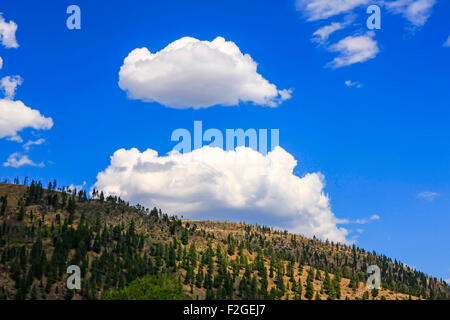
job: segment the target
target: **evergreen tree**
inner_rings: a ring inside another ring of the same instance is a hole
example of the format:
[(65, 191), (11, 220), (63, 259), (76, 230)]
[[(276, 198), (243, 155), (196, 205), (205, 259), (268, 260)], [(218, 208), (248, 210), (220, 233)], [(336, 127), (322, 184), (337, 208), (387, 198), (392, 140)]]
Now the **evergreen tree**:
[(183, 231), (182, 238), (181, 236), (181, 241), (183, 245), (187, 245), (188, 244), (189, 234), (188, 230), (185, 228)]
[(308, 272), (308, 274), (306, 282), (306, 288), (305, 297), (309, 300), (311, 300), (313, 298), (314, 294), (313, 277), (311, 273), (312, 272)]
[(368, 300), (369, 298), (369, 293), (370, 292), (366, 291), (363, 293), (362, 300)]
[(372, 297), (375, 298), (378, 296), (379, 290), (377, 288), (373, 288), (371, 292)]

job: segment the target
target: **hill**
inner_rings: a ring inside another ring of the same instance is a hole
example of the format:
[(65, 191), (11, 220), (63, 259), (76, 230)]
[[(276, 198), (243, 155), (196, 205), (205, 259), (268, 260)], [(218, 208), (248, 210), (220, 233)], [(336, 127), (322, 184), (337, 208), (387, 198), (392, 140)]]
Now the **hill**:
[[(450, 288), (444, 281), (433, 278), (387, 257), (352, 246), (313, 239), (274, 230), (268, 227), (226, 222), (202, 221), (183, 221), (156, 208), (149, 210), (139, 205), (133, 206), (118, 197), (105, 197), (102, 192), (94, 191), (91, 199), (85, 192), (60, 188), (53, 182), (45, 189), (40, 182), (34, 181), (28, 186), (15, 184), (0, 183), (0, 299), (94, 299), (135, 296), (134, 290), (139, 282), (148, 284), (152, 288), (158, 283), (169, 283), (167, 290), (161, 291), (162, 299), (167, 296), (182, 297), (186, 295), (194, 299), (428, 299), (449, 299)], [(365, 272), (368, 265), (378, 265), (381, 270), (382, 289), (369, 291), (364, 283), (368, 276)], [(68, 265), (78, 265), (81, 270), (81, 290), (67, 290), (66, 284)], [(156, 298), (159, 294), (157, 290), (140, 296)]]

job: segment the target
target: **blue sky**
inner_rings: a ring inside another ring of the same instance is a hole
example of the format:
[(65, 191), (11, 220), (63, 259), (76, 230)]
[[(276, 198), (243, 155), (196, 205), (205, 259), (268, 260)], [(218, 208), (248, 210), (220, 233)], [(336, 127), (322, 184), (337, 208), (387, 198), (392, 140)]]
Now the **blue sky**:
[[(443, 46), (450, 34), (450, 2), (418, 0), (431, 5), (424, 23), (420, 15), (408, 16), (408, 5), (416, 0), (400, 1), (405, 7), (381, 6), (381, 29), (369, 31), (366, 26), (366, 7), (374, 2), (361, 0), (359, 5), (326, 17), (320, 12), (312, 12), (301, 5), (312, 1), (264, 1), (257, 3), (234, 1), (173, 1), (146, 3), (139, 1), (76, 1), (81, 10), (81, 30), (68, 30), (66, 25), (68, 1), (49, 2), (21, 1), (2, 3), (0, 9), (6, 22), (13, 21), (19, 26), (16, 32), (17, 48), (0, 47), (0, 56), (3, 61), (0, 77), (19, 75), (23, 80), (14, 97), (54, 122), (50, 130), (37, 130), (25, 127), (18, 132), (23, 142), (10, 141), (8, 137), (0, 138), (0, 162), (5, 163), (12, 154), (26, 155), (36, 165), (0, 166), (0, 177), (29, 176), (47, 181), (55, 177), (60, 185), (80, 185), (85, 181), (87, 190), (97, 182), (97, 174), (110, 166), (110, 157), (119, 149), (156, 150), (162, 157), (176, 145), (169, 139), (176, 128), (193, 129), (193, 121), (201, 120), (205, 129), (216, 128), (224, 132), (228, 128), (279, 128), (280, 146), (298, 162), (293, 173), (300, 178), (309, 173), (322, 173), (330, 207), (335, 217), (349, 220), (342, 225), (348, 232), (346, 239), (355, 240), (358, 246), (393, 257), (437, 277), (450, 278), (450, 195), (449, 62), (450, 47)], [(219, 36), (234, 43), (243, 54), (248, 53), (257, 64), (257, 73), (280, 90), (292, 89), (291, 98), (283, 101), (276, 107), (261, 106), (254, 102), (242, 102), (237, 106), (213, 106), (205, 108), (178, 108), (131, 98), (119, 86), (119, 70), (128, 54), (137, 48), (147, 47), (154, 54), (175, 41), (186, 36), (210, 42)], [(345, 37), (365, 37), (375, 42), (378, 51), (365, 61), (341, 67), (325, 67), (340, 54), (330, 49)], [(347, 26), (334, 32), (322, 43), (312, 41), (314, 31), (335, 22), (350, 21)], [(44, 139), (43, 143), (25, 150), (24, 143)], [(277, 216), (262, 221), (278, 226)], [(361, 86), (346, 86), (348, 80)], [(259, 222), (253, 214), (247, 221)], [(321, 19), (313, 19), (315, 14), (322, 15)], [(380, 219), (369, 219), (376, 214)]]

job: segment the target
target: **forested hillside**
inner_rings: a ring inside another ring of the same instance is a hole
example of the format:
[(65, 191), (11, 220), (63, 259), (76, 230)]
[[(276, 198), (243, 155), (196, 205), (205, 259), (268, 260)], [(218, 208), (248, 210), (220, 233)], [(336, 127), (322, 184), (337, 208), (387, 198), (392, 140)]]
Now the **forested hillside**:
[[(139, 293), (139, 297), (153, 299), (181, 298), (210, 299), (449, 299), (450, 289), (446, 282), (428, 276), (386, 256), (341, 244), (310, 239), (265, 227), (225, 222), (201, 221), (182, 221), (155, 208), (150, 210), (138, 205), (132, 206), (118, 197), (105, 197), (103, 193), (95, 190), (88, 196), (85, 191), (70, 190), (65, 187), (57, 187), (56, 180), (44, 188), (41, 182), (33, 181), (28, 185), (15, 184), (0, 183), (0, 299), (124, 299), (138, 295), (133, 290), (144, 282), (153, 292)], [(381, 268), (382, 289), (368, 290), (365, 284), (367, 266), (376, 264)], [(66, 270), (69, 265), (80, 265), (82, 279), (81, 290), (67, 290), (66, 285)]]

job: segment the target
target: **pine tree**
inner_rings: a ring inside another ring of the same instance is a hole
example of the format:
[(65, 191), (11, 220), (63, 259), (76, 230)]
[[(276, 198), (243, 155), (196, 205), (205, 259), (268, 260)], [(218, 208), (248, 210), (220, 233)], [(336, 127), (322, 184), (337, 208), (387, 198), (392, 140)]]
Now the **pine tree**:
[(201, 288), (203, 283), (204, 278), (203, 269), (200, 267), (199, 266), (198, 271), (196, 277), (196, 286), (199, 288)]
[(0, 202), (2, 203), (0, 209), (0, 216), (4, 215), (6, 213), (7, 205), (7, 195), (0, 197)]
[(350, 279), (349, 287), (355, 290), (358, 289), (359, 285), (359, 279), (357, 274), (355, 273), (353, 273)]
[(309, 300), (311, 300), (313, 298), (314, 294), (313, 279), (312, 280), (313, 276), (312, 277), (311, 272), (308, 272), (308, 274), (306, 282), (306, 288), (305, 297)]
[(181, 241), (183, 245), (187, 245), (188, 244), (189, 234), (188, 230), (185, 228), (183, 231), (182, 238), (181, 236)]
[(366, 291), (363, 293), (362, 300), (368, 300), (369, 298), (369, 293), (370, 292)]
[(277, 273), (277, 276), (275, 281), (277, 288), (278, 289), (280, 293), (280, 297), (284, 295), (286, 289), (285, 286), (282, 271), (279, 269)]
[(214, 293), (212, 289), (210, 288), (208, 288), (206, 292), (206, 296), (205, 299), (208, 300), (214, 300)]
[(261, 275), (261, 282), (260, 280), (261, 286), (260, 291), (260, 295), (262, 299), (267, 299), (268, 293), (268, 279), (267, 270), (264, 266), (263, 268), (263, 271)]
[(30, 294), (30, 300), (36, 300), (37, 298), (37, 291), (36, 286), (33, 286)]
[(320, 270), (317, 269), (316, 271), (315, 278), (317, 280), (321, 280), (321, 274)]
[(322, 288), (324, 292), (328, 295), (329, 295), (331, 288), (331, 280), (329, 275), (327, 271), (326, 270), (325, 275), (322, 285)]
[(335, 298), (340, 299), (341, 297), (341, 292), (340, 281), (341, 279), (339, 271), (338, 273), (337, 271), (333, 279), (332, 283), (332, 287), (334, 290)]
[(23, 207), (20, 207), (19, 212), (17, 218), (20, 222), (21, 221), (23, 220), (26, 213), (25, 212), (25, 207), (21, 206)]
[(297, 292), (300, 298), (301, 299), (303, 292), (303, 287), (302, 283), (301, 278), (299, 278), (297, 286)]
[(378, 296), (379, 290), (377, 288), (373, 288), (371, 294), (373, 298), (376, 298)]

